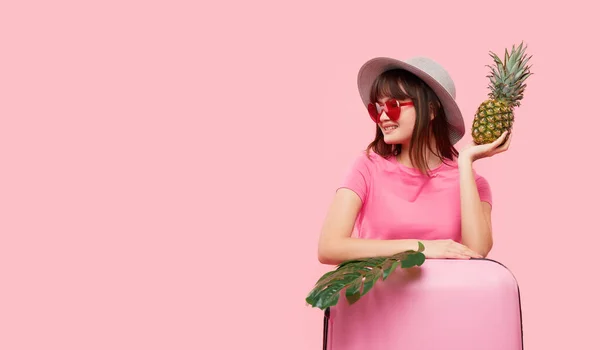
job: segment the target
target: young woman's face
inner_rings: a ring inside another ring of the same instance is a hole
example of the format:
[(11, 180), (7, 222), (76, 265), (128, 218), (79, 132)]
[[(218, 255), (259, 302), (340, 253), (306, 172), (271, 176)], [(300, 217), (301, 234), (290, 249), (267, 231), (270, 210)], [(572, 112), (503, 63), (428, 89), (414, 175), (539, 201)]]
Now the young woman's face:
[[(405, 145), (410, 142), (415, 124), (416, 118), (416, 112), (413, 105), (404, 105), (399, 107), (400, 109), (400, 116), (397, 121), (391, 120), (385, 110), (382, 111), (378, 125), (382, 132), (384, 137), (384, 142), (388, 144), (401, 144)], [(393, 104), (401, 104), (412, 101), (410, 99), (400, 100), (387, 98), (378, 99), (378, 103), (381, 107), (390, 99)]]

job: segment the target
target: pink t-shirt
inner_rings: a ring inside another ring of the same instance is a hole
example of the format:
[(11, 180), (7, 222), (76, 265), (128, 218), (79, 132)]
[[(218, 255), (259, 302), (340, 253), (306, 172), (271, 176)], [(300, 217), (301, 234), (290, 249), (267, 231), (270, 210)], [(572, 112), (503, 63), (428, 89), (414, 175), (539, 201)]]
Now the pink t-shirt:
[[(418, 169), (406, 167), (400, 163), (393, 157), (385, 158), (371, 151), (369, 159), (364, 151), (355, 161), (340, 187), (352, 190), (361, 198), (363, 205), (356, 222), (354, 236), (362, 238), (377, 239), (421, 239), (425, 240), (442, 239), (451, 239), (461, 242), (460, 197), (460, 189), (458, 165), (455, 161), (449, 161), (432, 170), (432, 177), (421, 174)], [(474, 171), (477, 186), (481, 200), (492, 204), (491, 190), (488, 181)]]

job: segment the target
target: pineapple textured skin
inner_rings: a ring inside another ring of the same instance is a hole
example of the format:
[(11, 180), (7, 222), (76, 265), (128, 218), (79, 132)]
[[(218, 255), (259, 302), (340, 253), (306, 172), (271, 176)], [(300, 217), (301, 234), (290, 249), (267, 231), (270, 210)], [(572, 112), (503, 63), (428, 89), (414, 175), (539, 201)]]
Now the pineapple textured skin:
[(499, 137), (506, 131), (511, 131), (514, 121), (514, 115), (513, 110), (505, 101), (499, 100), (492, 100), (490, 99), (483, 102), (479, 107), (475, 116), (472, 129), (472, 136), (475, 143), (480, 144), (491, 143)]

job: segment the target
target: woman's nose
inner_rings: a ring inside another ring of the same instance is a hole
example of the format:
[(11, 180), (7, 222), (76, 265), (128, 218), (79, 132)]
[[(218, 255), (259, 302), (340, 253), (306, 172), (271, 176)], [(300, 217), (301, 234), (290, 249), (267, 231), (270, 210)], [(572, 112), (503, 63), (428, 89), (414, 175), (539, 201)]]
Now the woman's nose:
[(383, 110), (380, 117), (380, 121), (386, 121), (390, 120), (390, 119), (385, 111), (386, 110)]

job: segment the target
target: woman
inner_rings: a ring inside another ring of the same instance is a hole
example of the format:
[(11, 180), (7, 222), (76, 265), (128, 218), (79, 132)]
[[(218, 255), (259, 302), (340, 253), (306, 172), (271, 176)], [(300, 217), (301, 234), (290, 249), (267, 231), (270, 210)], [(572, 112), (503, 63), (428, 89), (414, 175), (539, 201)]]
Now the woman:
[(459, 152), (453, 146), (465, 135), (465, 125), (460, 111), (455, 101), (455, 89), (453, 81), (444, 68), (429, 58), (415, 58), (405, 61), (388, 58), (375, 58), (364, 64), (358, 75), (359, 93), (371, 118), (376, 124), (376, 137), (356, 160), (336, 193), (325, 219), (319, 241), (318, 254), (320, 263), (336, 265), (345, 260), (365, 257), (390, 255), (404, 251), (418, 249), (418, 241), (424, 244), (426, 258), (448, 258), (465, 259), (486, 257), (493, 244), (491, 218), (492, 200), (490, 187), (485, 178), (475, 173), (473, 163), (479, 159), (492, 156), (508, 149), (511, 138), (505, 133), (494, 143), (483, 145), (469, 144)]

